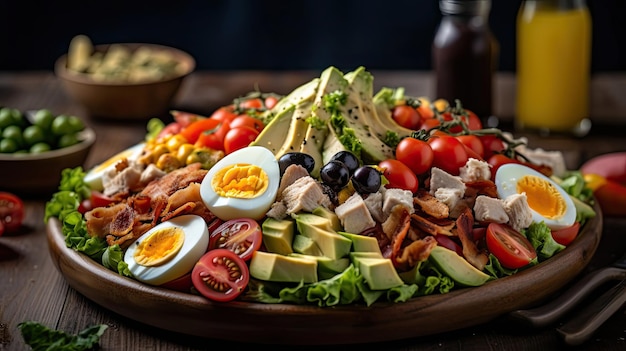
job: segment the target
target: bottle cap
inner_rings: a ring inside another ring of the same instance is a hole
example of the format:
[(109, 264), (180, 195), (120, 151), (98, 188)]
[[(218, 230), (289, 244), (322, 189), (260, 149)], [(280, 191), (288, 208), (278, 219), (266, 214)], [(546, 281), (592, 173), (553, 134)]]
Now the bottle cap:
[(445, 15), (463, 15), (467, 16), (480, 15), (487, 15), (489, 12), (491, 4), (491, 0), (440, 0), (439, 5), (441, 12)]

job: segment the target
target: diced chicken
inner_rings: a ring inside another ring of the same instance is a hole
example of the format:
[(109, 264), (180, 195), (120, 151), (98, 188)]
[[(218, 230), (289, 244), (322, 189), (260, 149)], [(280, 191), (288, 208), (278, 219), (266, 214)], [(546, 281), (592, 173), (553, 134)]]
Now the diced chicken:
[(375, 220), (381, 223), (385, 221), (386, 217), (383, 212), (383, 193), (379, 191), (378, 192), (369, 194), (364, 200), (365, 203), (370, 213)]
[(140, 183), (143, 184), (148, 184), (148, 183), (165, 175), (167, 173), (166, 172), (158, 168), (155, 164), (151, 163), (141, 172)]
[(509, 217), (506, 212), (504, 202), (500, 199), (482, 195), (476, 198), (473, 209), (474, 211), (475, 218), (477, 221), (486, 222), (507, 223), (509, 221)]
[(302, 165), (292, 164), (286, 168), (282, 176), (281, 175), (281, 180), (277, 191), (278, 197), (277, 195), (277, 200), (281, 200), (283, 191), (297, 180), (303, 177), (309, 176), (308, 171)]
[(135, 189), (140, 187), (141, 171), (138, 167), (127, 167), (117, 173), (107, 172), (107, 176), (102, 178), (103, 186), (103, 194), (107, 196), (112, 196), (121, 193), (125, 194), (129, 193), (131, 189)]
[(505, 210), (509, 218), (508, 224), (513, 228), (520, 232), (522, 228), (527, 228), (532, 222), (532, 211), (528, 203), (526, 193), (520, 194), (514, 194), (509, 196), (504, 200)]
[[(552, 170), (552, 174), (558, 177), (562, 177), (566, 173), (567, 169), (563, 153), (560, 151), (547, 151), (541, 148), (532, 149), (527, 147), (524, 143), (515, 148), (515, 150), (526, 157), (532, 163), (548, 167)], [(521, 138), (521, 140), (526, 141), (526, 138)]]
[(346, 232), (358, 234), (369, 228), (374, 227), (376, 224), (370, 213), (368, 208), (363, 199), (358, 193), (354, 193), (342, 204), (335, 208), (335, 212), (342, 224), (343, 228)]
[(399, 205), (404, 206), (407, 210), (410, 215), (415, 212), (413, 204), (413, 193), (410, 191), (401, 189), (393, 188), (391, 189), (385, 189), (383, 192), (383, 201), (382, 210), (385, 218), (387, 218), (391, 212), (394, 206)]
[(491, 171), (490, 166), (486, 161), (478, 160), (473, 158), (469, 158), (465, 165), (460, 168), (460, 177), (464, 183), (482, 180), (487, 180), (491, 179)]
[(434, 195), (438, 189), (442, 188), (455, 189), (460, 191), (461, 197), (465, 194), (466, 186), (463, 181), (459, 176), (454, 176), (436, 167), (433, 167), (431, 172), (430, 185), (430, 193)]
[(276, 219), (283, 219), (287, 217), (287, 208), (284, 202), (282, 201), (277, 201), (272, 204), (270, 208), (266, 214), (267, 217), (270, 217)]
[(282, 201), (285, 203), (287, 214), (295, 213), (301, 211), (311, 212), (316, 208), (321, 205), (328, 208), (331, 204), (329, 197), (324, 192), (321, 185), (313, 178), (309, 176), (297, 178), (291, 185), (286, 187), (282, 193)]

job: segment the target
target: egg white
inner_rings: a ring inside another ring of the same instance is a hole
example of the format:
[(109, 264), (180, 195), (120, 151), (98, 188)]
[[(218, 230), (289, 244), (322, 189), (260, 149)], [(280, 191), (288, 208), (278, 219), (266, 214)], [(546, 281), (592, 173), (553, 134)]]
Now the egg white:
[[(209, 241), (209, 237), (208, 228), (205, 221), (202, 217), (195, 215), (182, 215), (161, 223), (144, 234), (129, 246), (124, 256), (124, 260), (135, 279), (142, 282), (152, 285), (160, 285), (178, 278), (186, 274), (192, 270), (195, 264), (207, 250)], [(137, 247), (142, 240), (152, 234), (153, 232), (168, 227), (178, 227), (182, 229), (185, 236), (183, 245), (176, 255), (162, 265), (149, 267), (140, 265), (135, 261), (134, 256)]]
[(524, 175), (530, 175), (538, 177), (551, 184), (558, 192), (566, 205), (565, 212), (560, 217), (552, 218), (548, 218), (544, 216), (531, 207), (533, 222), (539, 222), (543, 221), (548, 227), (554, 230), (568, 227), (574, 224), (576, 217), (576, 209), (572, 199), (566, 191), (551, 179), (543, 174), (531, 168), (524, 165), (514, 164), (506, 164), (499, 167), (495, 176), (495, 181), (499, 197), (504, 199), (513, 194), (517, 194), (517, 183)]
[[(223, 220), (227, 220), (244, 217), (252, 218), (257, 220), (263, 218), (275, 200), (280, 180), (280, 175), (278, 163), (273, 153), (266, 148), (259, 146), (250, 146), (238, 150), (227, 155), (215, 164), (209, 171), (203, 180), (200, 190), (202, 200), (209, 210), (218, 217)], [(216, 174), (222, 169), (233, 164), (249, 164), (257, 166), (267, 173), (269, 183), (265, 192), (254, 198), (246, 199), (222, 196), (215, 192), (212, 186), (212, 180)]]
[(145, 143), (139, 143), (122, 151), (90, 169), (85, 175), (84, 180), (90, 187), (92, 190), (101, 191), (103, 190), (102, 176), (109, 170), (113, 168), (118, 161), (125, 158), (131, 161), (137, 160), (142, 153), (145, 145)]

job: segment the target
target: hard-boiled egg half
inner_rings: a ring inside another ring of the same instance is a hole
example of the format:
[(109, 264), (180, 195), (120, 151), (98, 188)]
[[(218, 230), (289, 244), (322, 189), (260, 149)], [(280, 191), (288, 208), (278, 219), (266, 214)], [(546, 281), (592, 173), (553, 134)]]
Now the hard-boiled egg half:
[(539, 222), (543, 221), (548, 227), (555, 230), (571, 226), (575, 222), (576, 216), (576, 210), (572, 199), (563, 189), (550, 178), (535, 170), (524, 165), (514, 164), (505, 164), (498, 169), (495, 177), (495, 181), (499, 197), (504, 199), (513, 194), (518, 194), (525, 193), (533, 216), (533, 222)]
[(141, 155), (144, 149), (145, 143), (139, 143), (122, 151), (89, 170), (84, 177), (84, 181), (89, 185), (92, 190), (101, 191), (103, 190), (102, 176), (116, 165), (118, 161), (125, 159), (132, 161), (137, 160)]
[(262, 219), (275, 200), (280, 180), (279, 166), (274, 154), (266, 148), (259, 146), (250, 146), (238, 150), (227, 155), (215, 164), (209, 171), (202, 182), (200, 190), (202, 200), (210, 211), (222, 220), (227, 220), (244, 217)]
[(125, 253), (124, 260), (136, 280), (152, 285), (159, 285), (169, 282), (186, 274), (192, 270), (195, 264), (207, 250), (209, 239), (208, 228), (204, 219), (196, 215), (182, 215), (161, 223), (144, 234), (129, 246)]

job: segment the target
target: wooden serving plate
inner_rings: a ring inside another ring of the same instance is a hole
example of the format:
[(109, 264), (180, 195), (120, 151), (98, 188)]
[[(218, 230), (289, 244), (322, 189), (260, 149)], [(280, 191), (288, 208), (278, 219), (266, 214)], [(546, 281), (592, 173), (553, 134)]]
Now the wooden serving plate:
[(49, 249), (53, 262), (70, 286), (97, 304), (123, 316), (154, 327), (185, 334), (209, 338), (257, 343), (303, 345), (328, 344), (352, 344), (396, 340), (440, 333), (485, 323), (514, 310), (527, 308), (549, 297), (580, 273), (590, 261), (600, 241), (603, 221), (599, 206), (595, 205), (597, 216), (587, 223), (575, 241), (564, 250), (545, 262), (512, 276), (489, 282), (480, 287), (460, 289), (447, 294), (418, 297), (404, 303), (376, 303), (369, 307), (358, 305), (323, 307), (281, 304), (266, 304), (235, 301), (226, 303), (212, 302), (203, 297), (147, 285), (114, 273), (86, 256), (66, 247), (60, 223), (56, 218), (50, 218), (47, 227)]

